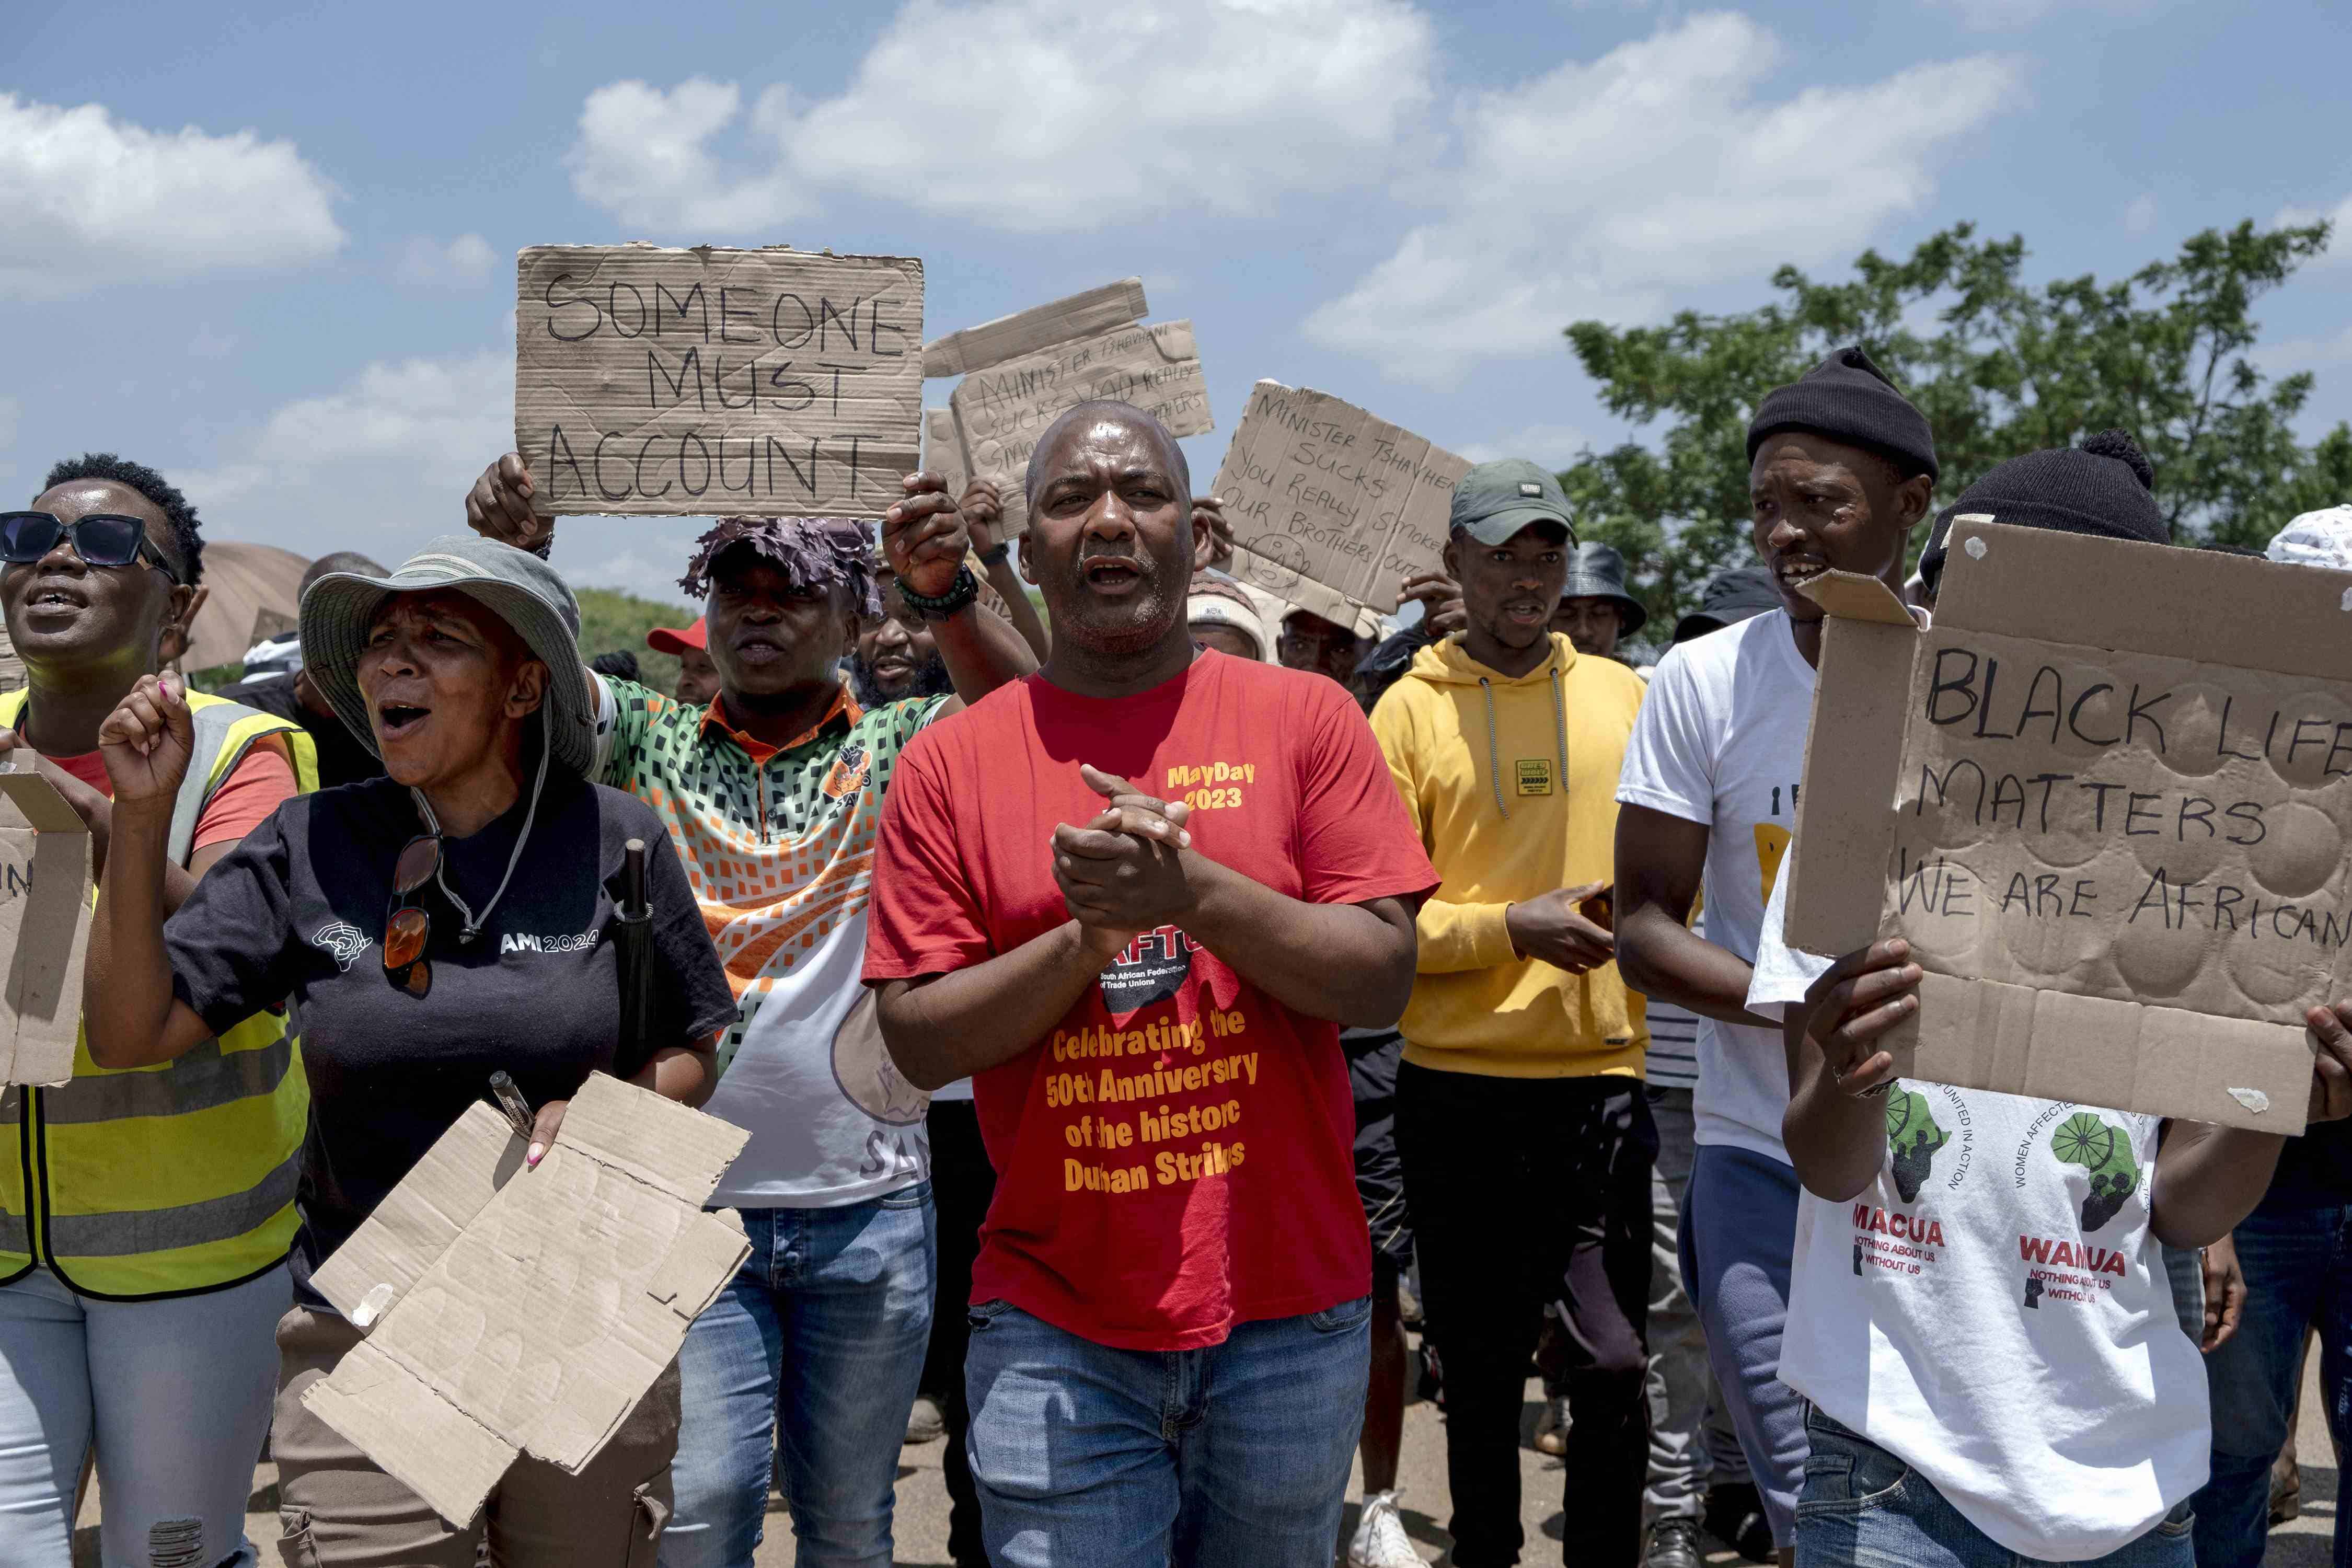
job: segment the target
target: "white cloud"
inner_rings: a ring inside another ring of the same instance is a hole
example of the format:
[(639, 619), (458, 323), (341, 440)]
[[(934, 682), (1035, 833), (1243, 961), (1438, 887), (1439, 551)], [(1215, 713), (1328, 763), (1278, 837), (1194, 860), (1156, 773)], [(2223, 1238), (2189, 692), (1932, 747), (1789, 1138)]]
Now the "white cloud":
[[(742, 235), (806, 213), (810, 204), (782, 168), (747, 169), (723, 165), (707, 144), (738, 120), (741, 94), (736, 86), (693, 77), (666, 92), (640, 80), (624, 80), (597, 89), (587, 97), (581, 118), (579, 138), (568, 157), (574, 191), (584, 199), (613, 213), (625, 223), (649, 230)], [(785, 97), (781, 86), (772, 89), (752, 115), (752, 130), (773, 129), (772, 114), (781, 114)], [(772, 163), (778, 154), (772, 145), (762, 150)]]
[[(733, 236), (763, 231), (812, 212), (828, 190), (852, 190), (1016, 232), (1084, 232), (1198, 205), (1226, 213), (1267, 211), (1282, 195), (1374, 183), (1431, 100), (1435, 33), (1428, 16), (1405, 0), (1174, 0), (1154, 6), (1104, 7), (1086, 0), (907, 0), (838, 95), (802, 105), (771, 87), (745, 114), (739, 87), (694, 78), (666, 91), (637, 80), (613, 83), (589, 95), (571, 160), (575, 191), (629, 223), (653, 230)], [(942, 65), (978, 101), (942, 100)]]
[(216, 331), (209, 322), (200, 323), (189, 342), (186, 351), (191, 357), (215, 360), (226, 358), (236, 346), (239, 341), (236, 335)]
[(1478, 463), (1511, 458), (1526, 458), (1553, 470), (1566, 468), (1589, 443), (1589, 437), (1578, 427), (1555, 424), (1537, 424), (1489, 439), (1453, 445), (1453, 451), (1472, 462)]
[(1764, 80), (1786, 58), (1776, 38), (1745, 16), (1719, 13), (1693, 16), (1588, 63), (1571, 61), (1518, 86), (1473, 97), (1460, 111), (1461, 159), (1429, 184), (1439, 210), (1346, 294), (1311, 312), (1303, 330), (1318, 344), (1370, 356), (1398, 378), (1447, 386), (1479, 358), (1562, 353), (1559, 331), (1574, 319), (1644, 320), (1664, 310), (1670, 291), (1762, 272), (1783, 261), (1811, 265), (1847, 258), (1885, 222), (1923, 207), (1936, 188), (1932, 165), (2019, 99), (2019, 66), (1989, 55), (1915, 66), (1872, 85), (1809, 88), (1775, 102), (1759, 96)]
[(2058, 12), (2086, 11), (2114, 16), (2135, 16), (2151, 9), (2156, 0), (1928, 0), (1932, 7), (1957, 14), (1964, 25), (1977, 31), (2010, 30), (2030, 26)]
[(2273, 226), (2302, 226), (2325, 218), (2332, 224), (2328, 248), (2315, 265), (2337, 266), (2352, 264), (2352, 195), (2348, 195), (2331, 208), (2323, 208), (2291, 205), (2282, 208), (2273, 220)]
[(2144, 193), (2127, 205), (2124, 214), (2124, 226), (2127, 233), (2137, 235), (2147, 232), (2155, 224), (2158, 215), (2158, 204), (2152, 193)]
[(63, 108), (0, 93), (0, 299), (58, 299), (117, 282), (177, 279), (219, 270), (296, 267), (333, 256), (346, 238), (332, 216), (333, 186), (285, 140), (265, 142), (250, 129), (217, 137), (194, 127), (163, 133), (119, 121), (99, 103)]
[(2247, 358), (2267, 374), (2280, 376), (2352, 363), (2352, 326), (2347, 327), (2331, 337), (2293, 339), (2258, 346), (2248, 352)]
[[(512, 447), (513, 364), (511, 352), (489, 350), (469, 354), (372, 363), (338, 390), (286, 403), (251, 430), (227, 439), (211, 468), (188, 474), (178, 480), (202, 510), (240, 514), (270, 525), (282, 535), (307, 516), (316, 532), (357, 521), (423, 525), (427, 535), (463, 526), (462, 493), (487, 463)], [(283, 542), (300, 550), (306, 542), (289, 536)]]
[(488, 279), (499, 258), (479, 234), (466, 233), (445, 244), (425, 237), (414, 237), (404, 243), (394, 264), (395, 280), (412, 286), (467, 288), (478, 286)]

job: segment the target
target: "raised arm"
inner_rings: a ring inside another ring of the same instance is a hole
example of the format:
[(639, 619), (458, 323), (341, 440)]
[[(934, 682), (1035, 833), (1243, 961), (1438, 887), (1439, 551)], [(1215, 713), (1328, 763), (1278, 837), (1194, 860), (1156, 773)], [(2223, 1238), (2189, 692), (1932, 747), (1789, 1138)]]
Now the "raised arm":
[(1620, 973), (1628, 986), (1643, 994), (1721, 1021), (1770, 1028), (1774, 1023), (1747, 1011), (1746, 999), (1752, 974), (1751, 964), (1725, 949), (1694, 934), (1686, 925), (1703, 880), (1710, 826), (1650, 808), (1628, 804), (1620, 806), (1615, 840), (1617, 887), (1616, 950)]
[[(880, 543), (904, 588), (934, 599), (950, 593), (970, 550), (970, 535), (963, 517), (938, 475), (926, 470), (905, 479), (906, 498), (885, 511)], [(943, 619), (931, 621), (935, 641), (957, 694), (941, 710), (956, 711), (1005, 683), (1024, 678), (1037, 668), (1038, 659), (1018, 630), (1003, 618), (982, 609), (975, 601)]]
[(213, 1034), (196, 1012), (176, 998), (164, 939), (168, 840), (174, 800), (193, 752), (193, 725), (177, 676), (144, 677), (100, 727), (99, 746), (114, 789), (110, 837), (85, 970), (82, 1023), (92, 1060), (106, 1068), (145, 1068), (176, 1058)]
[(1051, 643), (1045, 623), (1011, 562), (1010, 542), (999, 537), (1003, 513), (1002, 501), (996, 486), (986, 479), (973, 478), (958, 503), (969, 528), (972, 544), (986, 567), (988, 582), (1004, 602), (1012, 623), (1041, 664), (1047, 657)]

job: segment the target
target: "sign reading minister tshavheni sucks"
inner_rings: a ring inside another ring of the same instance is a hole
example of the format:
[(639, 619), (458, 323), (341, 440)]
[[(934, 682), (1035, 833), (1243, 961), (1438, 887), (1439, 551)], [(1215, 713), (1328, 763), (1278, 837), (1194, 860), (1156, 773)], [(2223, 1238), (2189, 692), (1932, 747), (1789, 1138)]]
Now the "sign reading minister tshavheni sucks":
[(2010, 527), (1958, 518), (1932, 629), (1920, 630), (1876, 580), (1831, 574), (1806, 589), (1829, 612), (1798, 819), (1787, 929), (1794, 944), (1828, 954), (1900, 936), (1926, 972), (1916, 1016), (1889, 1038), (1905, 1077), (2283, 1132), (2303, 1130), (2313, 1061), (2305, 1011), (2352, 993), (2352, 574)]
[(543, 513), (831, 515), (874, 517), (902, 495), (901, 479), (919, 466), (921, 426), (923, 267), (916, 258), (814, 254), (784, 249), (667, 248), (632, 246), (530, 247), (519, 257), (516, 435)]
[(1471, 463), (1367, 411), (1325, 393), (1260, 380), (1231, 441), (1213, 486), (1237, 542), (1234, 574), (1291, 603), (1339, 624), (1353, 624), (1355, 605), (1392, 612), (1403, 577), (1437, 569), (1447, 534), (1453, 489)]

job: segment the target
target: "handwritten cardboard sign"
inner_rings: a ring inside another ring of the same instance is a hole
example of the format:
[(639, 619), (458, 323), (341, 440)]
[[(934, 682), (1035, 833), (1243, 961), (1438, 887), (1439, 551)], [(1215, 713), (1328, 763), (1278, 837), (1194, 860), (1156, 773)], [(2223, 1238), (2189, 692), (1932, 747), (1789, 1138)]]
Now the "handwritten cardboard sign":
[(1140, 278), (1130, 278), (947, 334), (924, 345), (923, 366), (926, 378), (963, 375), (1035, 353), (1076, 338), (1095, 335), (1141, 320), (1149, 311)]
[(72, 1078), (79, 1030), (85, 959), (92, 921), (90, 830), (62, 794), (37, 772), (38, 758), (21, 747), (12, 754), (13, 770), (0, 773), (0, 960), (5, 963), (5, 979), (0, 979), (0, 1083), (35, 1086), (63, 1083)]
[(1034, 447), (1057, 416), (1082, 403), (1101, 398), (1125, 401), (1152, 415), (1178, 437), (1214, 429), (1191, 321), (1181, 321), (1150, 325), (1128, 325), (1059, 343), (964, 376), (950, 401), (973, 474), (997, 483), (1004, 504), (1003, 539), (1026, 531), (1025, 473)]
[(1258, 381), (1213, 485), (1236, 539), (1235, 576), (1342, 626), (1356, 621), (1359, 605), (1393, 612), (1398, 584), (1406, 575), (1439, 568), (1454, 485), (1471, 463), (1337, 396), (1268, 381)]
[(900, 480), (917, 466), (920, 439), (923, 268), (916, 258), (814, 254), (789, 250), (630, 246), (530, 247), (520, 254), (517, 322), (516, 443), (537, 481), (536, 502), (546, 514), (726, 514), (876, 516), (901, 495)]
[(949, 496), (960, 499), (970, 478), (970, 465), (964, 456), (951, 409), (941, 407), (924, 409), (924, 468), (942, 476)]
[(453, 1523), (469, 1523), (509, 1466), (524, 1449), (576, 1475), (597, 1456), (677, 1352), (687, 1331), (750, 1252), (738, 1215), (701, 1207), (749, 1136), (740, 1129), (603, 1074), (593, 1074), (571, 1101), (555, 1142), (537, 1170), (523, 1171), (524, 1142), (488, 1102), (472, 1105), (312, 1279), (316, 1289), (368, 1337), (304, 1394), (304, 1405)]
[(1834, 573), (1807, 587), (1829, 613), (1799, 813), (1787, 933), (1796, 945), (1829, 954), (1901, 936), (1926, 972), (1916, 1015), (1893, 1039), (1903, 1073), (1936, 1081), (2294, 1134), (2303, 1130), (2312, 1060), (2304, 1012), (2352, 988), (2352, 574), (2011, 527), (1973, 515), (1957, 519), (1933, 629), (1920, 631), (1879, 582)]

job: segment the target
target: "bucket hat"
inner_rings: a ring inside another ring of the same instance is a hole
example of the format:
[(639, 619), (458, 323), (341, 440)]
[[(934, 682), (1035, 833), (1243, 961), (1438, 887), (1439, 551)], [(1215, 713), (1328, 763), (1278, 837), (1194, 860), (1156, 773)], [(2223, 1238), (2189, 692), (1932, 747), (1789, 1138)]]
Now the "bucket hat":
[(1623, 558), (1615, 548), (1596, 541), (1577, 545), (1561, 598), (1597, 597), (1613, 599), (1620, 605), (1623, 637), (1634, 637), (1647, 621), (1647, 610), (1628, 590)]
[(571, 589), (547, 563), (524, 551), (470, 533), (439, 536), (386, 577), (339, 573), (321, 576), (304, 595), (300, 607), (300, 632), (310, 681), (372, 753), (378, 750), (356, 670), (374, 616), (385, 599), (396, 594), (455, 589), (471, 597), (505, 621), (551, 672), (541, 710), (550, 760), (577, 775), (587, 775), (594, 762), (593, 710), (577, 648), (579, 608)]

